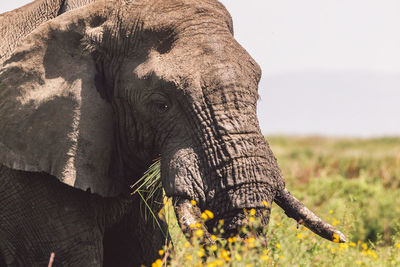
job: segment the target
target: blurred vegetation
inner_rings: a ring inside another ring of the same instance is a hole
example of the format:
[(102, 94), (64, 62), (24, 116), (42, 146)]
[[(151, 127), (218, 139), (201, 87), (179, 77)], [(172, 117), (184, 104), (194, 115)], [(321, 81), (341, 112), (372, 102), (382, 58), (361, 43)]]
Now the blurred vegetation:
[(346, 224), (348, 235), (355, 240), (378, 242), (378, 240), (385, 245), (389, 245), (393, 242), (391, 237), (399, 231), (400, 221), (400, 138), (358, 139), (346, 139), (306, 138), (270, 137), (268, 139), (284, 175), (286, 180), (287, 186), (299, 199), (315, 210), (320, 215), (328, 217), (327, 211), (335, 210), (336, 216), (341, 218)]
[(251, 233), (247, 239), (238, 238), (218, 241), (216, 246), (200, 246), (201, 232), (198, 238), (190, 245), (182, 235), (176, 223), (171, 205), (166, 205), (170, 232), (175, 246), (165, 246), (160, 252), (160, 259), (152, 265), (157, 266), (183, 266), (301, 266), (400, 266), (400, 138), (358, 139), (339, 139), (312, 137), (288, 137), (275, 136), (267, 138), (285, 177), (287, 188), (309, 208), (322, 218), (334, 225), (346, 235), (348, 242), (343, 244), (330, 242), (317, 236), (302, 226), (297, 227), (296, 222), (286, 217), (281, 209), (273, 205), (270, 226), (263, 238), (253, 238)]

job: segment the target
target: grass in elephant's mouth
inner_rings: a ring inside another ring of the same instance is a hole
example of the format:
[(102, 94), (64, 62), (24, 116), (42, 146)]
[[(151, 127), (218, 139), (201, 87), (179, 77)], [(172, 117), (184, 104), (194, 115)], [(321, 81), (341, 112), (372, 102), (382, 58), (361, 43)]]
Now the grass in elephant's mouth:
[(166, 234), (160, 224), (158, 216), (155, 213), (155, 205), (159, 205), (161, 200), (163, 199), (163, 191), (161, 181), (161, 173), (160, 169), (161, 159), (156, 159), (154, 162), (139, 180), (135, 184), (131, 185), (132, 195), (138, 194), (142, 201), (141, 210), (143, 215), (146, 220), (152, 219), (154, 225), (158, 227), (164, 234), (166, 237)]
[(215, 245), (204, 246), (200, 243), (202, 232), (198, 232), (199, 237), (190, 244), (183, 235), (177, 224), (171, 200), (166, 201), (164, 209), (172, 242), (159, 249), (159, 259), (152, 266), (254, 266), (400, 266), (400, 224), (398, 219), (400, 215), (400, 138), (362, 140), (307, 138), (273, 137), (269, 139), (271, 147), (279, 161), (289, 188), (299, 199), (323, 218), (343, 231), (349, 239), (348, 243), (333, 243), (320, 238), (302, 226), (296, 228), (296, 222), (286, 217), (281, 210), (274, 205), (272, 209), (269, 229), (264, 237), (242, 239), (233, 237), (222, 240)]

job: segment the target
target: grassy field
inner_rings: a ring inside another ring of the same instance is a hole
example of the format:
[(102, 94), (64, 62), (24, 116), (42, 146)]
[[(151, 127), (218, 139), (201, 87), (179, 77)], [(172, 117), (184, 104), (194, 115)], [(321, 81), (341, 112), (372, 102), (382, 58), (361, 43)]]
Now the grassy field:
[[(288, 189), (309, 208), (321, 217), (334, 225), (346, 235), (348, 243), (340, 244), (327, 241), (317, 236), (302, 226), (297, 227), (296, 222), (286, 217), (281, 209), (274, 204), (269, 228), (264, 238), (250, 238), (243, 240), (236, 238), (221, 241), (219, 245), (202, 247), (195, 240), (192, 246), (183, 238), (173, 219), (173, 215), (170, 209), (165, 209), (170, 223), (170, 230), (175, 246), (166, 246), (160, 253), (160, 259), (152, 265), (157, 266), (171, 265), (176, 266), (311, 266), (400, 266), (400, 138), (364, 139), (335, 139), (284, 137), (270, 137), (268, 139), (285, 177)], [(251, 218), (252, 211), (248, 211)]]

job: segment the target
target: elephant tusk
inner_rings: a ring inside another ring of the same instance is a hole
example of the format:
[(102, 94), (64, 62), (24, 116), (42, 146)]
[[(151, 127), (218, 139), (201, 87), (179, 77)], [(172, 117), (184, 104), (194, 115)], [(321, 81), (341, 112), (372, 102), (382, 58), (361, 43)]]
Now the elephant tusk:
[(343, 243), (347, 241), (344, 235), (334, 227), (328, 223), (324, 221), (316, 215), (306, 207), (298, 200), (285, 188), (283, 191), (279, 192), (274, 201), (284, 210), (286, 215), (291, 218), (295, 219), (297, 222), (302, 223), (308, 228), (315, 233), (324, 238), (334, 242)]
[(193, 204), (189, 200), (185, 199), (176, 198), (174, 201), (174, 205), (175, 213), (177, 217), (177, 220), (182, 231), (187, 237), (191, 240), (194, 235), (198, 230), (202, 230), (203, 235), (203, 239), (206, 244), (215, 244), (215, 241), (211, 238), (211, 234), (208, 231), (201, 217), (201, 213), (200, 208)]

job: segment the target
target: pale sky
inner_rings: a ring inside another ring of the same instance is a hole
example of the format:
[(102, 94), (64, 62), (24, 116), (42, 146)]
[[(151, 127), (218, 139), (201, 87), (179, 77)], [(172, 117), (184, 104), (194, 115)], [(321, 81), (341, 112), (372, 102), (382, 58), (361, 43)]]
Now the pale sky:
[(270, 75), (278, 73), (308, 69), (312, 70), (329, 69), (357, 71), (400, 72), (400, 0), (249, 0), (245, 1), (233, 0), (222, 0), (233, 17), (237, 38), (248, 51), (261, 63), (265, 74)]
[[(261, 98), (259, 102), (258, 114), (262, 131), (267, 134), (287, 134), (345, 136), (369, 136), (400, 135), (400, 0), (221, 0), (231, 13), (234, 21), (235, 37), (260, 65), (263, 71), (259, 91)], [(31, 1), (3, 1), (0, 5), (0, 13), (22, 5)]]

